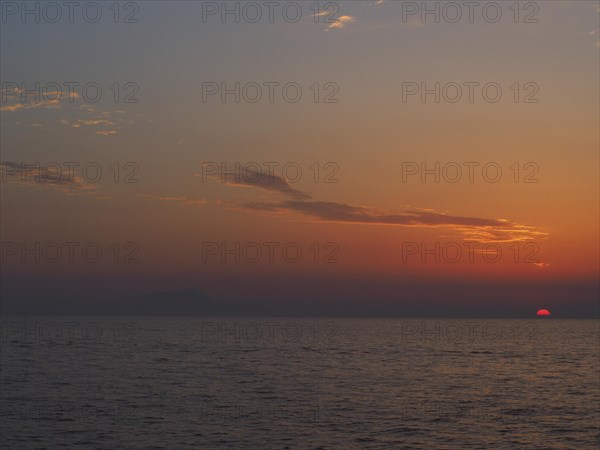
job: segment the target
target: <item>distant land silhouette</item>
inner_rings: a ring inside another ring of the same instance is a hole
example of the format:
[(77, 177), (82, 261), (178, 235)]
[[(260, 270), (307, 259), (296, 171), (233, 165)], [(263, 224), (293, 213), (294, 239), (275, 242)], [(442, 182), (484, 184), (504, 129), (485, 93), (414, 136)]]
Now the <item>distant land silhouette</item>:
[(199, 290), (195, 288), (185, 290), (174, 292), (156, 292), (129, 297), (121, 300), (117, 300), (98, 302), (93, 306), (97, 314), (116, 315), (150, 315), (154, 316), (177, 315), (205, 315), (215, 309), (215, 302)]

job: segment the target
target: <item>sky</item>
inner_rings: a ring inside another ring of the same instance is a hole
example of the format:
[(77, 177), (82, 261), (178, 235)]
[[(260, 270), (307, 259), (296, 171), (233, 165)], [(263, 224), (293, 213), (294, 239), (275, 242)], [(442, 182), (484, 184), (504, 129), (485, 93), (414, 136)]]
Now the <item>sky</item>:
[(449, 315), (533, 316), (539, 308), (549, 308), (557, 318), (598, 316), (599, 246), (599, 118), (600, 3), (590, 1), (481, 2), (470, 10), (459, 2), (429, 2), (429, 14), (419, 2), (381, 1), (295, 2), (138, 2), (83, 2), (72, 10), (30, 2), (3, 2), (0, 29), (0, 89), (2, 306), (80, 304), (159, 291), (200, 290), (211, 298), (235, 302), (291, 314), (307, 303), (335, 315)]

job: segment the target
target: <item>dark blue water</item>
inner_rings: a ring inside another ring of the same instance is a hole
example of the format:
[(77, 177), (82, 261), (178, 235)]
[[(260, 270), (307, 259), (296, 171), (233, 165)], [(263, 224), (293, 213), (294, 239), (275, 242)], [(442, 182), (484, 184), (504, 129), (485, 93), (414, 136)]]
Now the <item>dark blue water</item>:
[(521, 320), (274, 319), (3, 317), (1, 351), (1, 427), (3, 448), (192, 448), (196, 449), (367, 448), (420, 448), (424, 449), (465, 448), (597, 449), (600, 441), (599, 325), (597, 321)]

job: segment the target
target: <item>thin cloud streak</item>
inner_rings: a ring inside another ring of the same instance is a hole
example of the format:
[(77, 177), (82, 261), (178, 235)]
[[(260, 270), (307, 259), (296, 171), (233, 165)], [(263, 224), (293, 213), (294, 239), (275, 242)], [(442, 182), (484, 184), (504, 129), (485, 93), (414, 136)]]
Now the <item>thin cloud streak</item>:
[(449, 215), (431, 210), (419, 209), (414, 209), (398, 213), (391, 213), (364, 206), (354, 206), (346, 203), (319, 201), (311, 200), (311, 195), (291, 187), (284, 178), (273, 174), (267, 177), (254, 172), (227, 184), (234, 185), (249, 186), (283, 194), (290, 199), (280, 202), (256, 202), (240, 205), (242, 209), (265, 212), (275, 214), (296, 213), (317, 221), (345, 223), (418, 227), (444, 227), (449, 228), (469, 239), (485, 242), (502, 242), (523, 241), (546, 237), (547, 233), (541, 232), (530, 226), (513, 223), (507, 220)]
[(429, 228), (446, 228), (462, 235), (464, 239), (482, 242), (507, 242), (526, 241), (547, 237), (548, 233), (537, 230), (536, 227), (516, 223), (503, 219), (474, 217), (451, 215), (424, 208), (414, 208), (398, 213), (393, 213), (366, 206), (356, 206), (344, 203), (313, 200), (310, 194), (291, 187), (285, 178), (272, 174), (265, 175), (254, 171), (246, 171), (243, 176), (238, 174), (234, 180), (229, 181), (221, 174), (210, 175), (208, 179), (219, 180), (228, 186), (252, 187), (283, 195), (289, 199), (283, 201), (239, 203), (231, 202), (220, 202), (227, 207), (239, 210), (267, 213), (280, 216), (286, 214), (297, 214), (309, 218), (309, 220), (336, 223), (380, 225)]
[(461, 233), (466, 238), (483, 242), (499, 242), (526, 241), (538, 237), (546, 237), (546, 233), (536, 231), (534, 227), (517, 224), (501, 219), (492, 219), (449, 215), (437, 212), (429, 212), (414, 210), (392, 214), (387, 213), (371, 208), (354, 206), (342, 203), (317, 201), (299, 201), (291, 200), (277, 203), (262, 202), (248, 203), (242, 206), (250, 210), (268, 212), (278, 214), (285, 212), (296, 213), (307, 216), (316, 221), (359, 224), (386, 225), (417, 227), (445, 227)]

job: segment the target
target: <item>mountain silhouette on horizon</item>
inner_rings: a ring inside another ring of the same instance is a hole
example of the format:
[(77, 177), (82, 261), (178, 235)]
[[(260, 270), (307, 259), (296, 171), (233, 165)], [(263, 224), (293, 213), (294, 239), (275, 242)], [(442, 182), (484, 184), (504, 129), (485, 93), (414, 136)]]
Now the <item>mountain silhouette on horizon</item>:
[(133, 296), (122, 299), (98, 302), (94, 305), (94, 312), (98, 314), (117, 315), (159, 315), (163, 316), (174, 315), (201, 315), (210, 314), (214, 309), (216, 302), (197, 288), (192, 288), (179, 291), (160, 291)]

